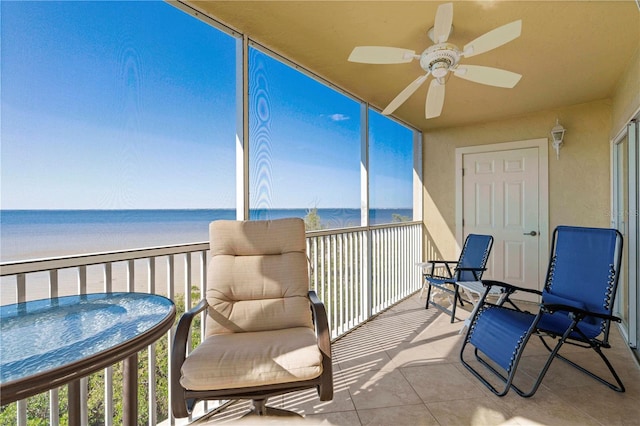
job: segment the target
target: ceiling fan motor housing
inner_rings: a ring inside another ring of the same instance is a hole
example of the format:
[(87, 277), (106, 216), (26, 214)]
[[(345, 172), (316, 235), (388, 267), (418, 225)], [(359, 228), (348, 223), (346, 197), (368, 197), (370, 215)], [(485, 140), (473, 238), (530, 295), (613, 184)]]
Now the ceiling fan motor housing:
[(461, 53), (455, 45), (448, 43), (441, 43), (428, 47), (420, 56), (420, 65), (424, 70), (429, 72), (436, 78), (445, 77), (449, 70), (457, 65), (461, 57)]

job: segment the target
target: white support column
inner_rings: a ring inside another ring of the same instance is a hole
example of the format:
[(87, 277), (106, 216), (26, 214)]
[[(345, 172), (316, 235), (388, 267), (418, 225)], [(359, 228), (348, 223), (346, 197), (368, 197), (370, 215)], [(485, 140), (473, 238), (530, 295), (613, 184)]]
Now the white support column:
[(368, 104), (363, 102), (360, 109), (361, 145), (361, 226), (369, 226), (369, 177), (369, 136), (368, 127), (369, 117), (368, 113), (369, 111)]
[[(369, 163), (369, 114), (368, 104), (363, 102), (361, 105), (361, 168), (361, 225), (365, 227), (369, 226)], [(372, 281), (371, 232), (367, 231), (362, 249), (363, 293), (363, 300), (366, 318), (372, 317)]]
[(422, 157), (423, 135), (420, 131), (413, 130), (413, 211), (413, 221), (423, 221), (423, 196), (424, 192), (423, 173), (423, 159)]
[(249, 93), (248, 71), (249, 41), (247, 36), (236, 38), (236, 216), (237, 220), (249, 220), (249, 214), (249, 117), (248, 113)]

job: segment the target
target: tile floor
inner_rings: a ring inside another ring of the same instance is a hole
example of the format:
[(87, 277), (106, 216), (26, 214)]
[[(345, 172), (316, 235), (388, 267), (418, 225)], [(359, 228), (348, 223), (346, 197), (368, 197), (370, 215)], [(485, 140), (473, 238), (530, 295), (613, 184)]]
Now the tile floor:
[[(624, 393), (614, 392), (563, 362), (555, 360), (537, 393), (531, 398), (521, 398), (513, 391), (503, 398), (496, 397), (466, 370), (459, 360), (459, 352), (464, 334), (458, 334), (463, 322), (458, 320), (452, 324), (449, 316), (433, 308), (424, 310), (424, 301), (415, 294), (333, 343), (334, 371), (334, 399), (330, 402), (321, 402), (314, 391), (299, 392), (270, 400), (268, 405), (285, 408), (303, 415), (304, 419), (262, 418), (250, 417), (238, 420), (248, 409), (248, 402), (237, 403), (211, 418), (197, 423), (209, 425), (228, 423), (246, 425), (260, 424), (383, 425), (388, 426), (419, 425), (640, 425), (640, 369), (616, 329), (612, 326), (611, 349), (604, 349), (628, 390)], [(525, 375), (546, 359), (542, 345), (536, 343), (527, 352), (520, 363)], [(560, 353), (569, 354), (600, 371), (601, 361), (593, 351), (569, 347)], [(468, 311), (459, 308), (457, 313), (461, 319), (468, 315)]]

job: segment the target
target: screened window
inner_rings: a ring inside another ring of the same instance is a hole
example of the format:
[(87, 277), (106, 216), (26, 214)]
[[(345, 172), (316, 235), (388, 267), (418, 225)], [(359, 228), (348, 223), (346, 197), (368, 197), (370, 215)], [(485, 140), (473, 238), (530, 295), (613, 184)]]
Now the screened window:
[(413, 145), (414, 131), (389, 118), (369, 109), (369, 185), (370, 207), (369, 216), (371, 225), (386, 223), (409, 221), (413, 220), (413, 181), (414, 177), (413, 168)]
[(256, 219), (294, 216), (307, 218), (307, 229), (332, 228), (360, 225), (360, 104), (286, 64), (255, 48), (251, 48), (249, 57), (250, 185), (251, 218)]
[[(28, 215), (3, 214), (3, 257), (8, 254), (11, 228), (20, 236), (20, 250), (35, 251), (45, 246), (49, 254), (207, 240), (207, 223), (220, 215), (235, 217), (236, 39), (165, 2), (51, 2), (2, 2), (2, 209), (28, 211)], [(69, 238), (44, 238), (57, 232)], [(87, 212), (99, 210), (102, 216), (87, 216)], [(85, 212), (63, 217), (65, 211)], [(199, 210), (195, 216), (184, 212)]]

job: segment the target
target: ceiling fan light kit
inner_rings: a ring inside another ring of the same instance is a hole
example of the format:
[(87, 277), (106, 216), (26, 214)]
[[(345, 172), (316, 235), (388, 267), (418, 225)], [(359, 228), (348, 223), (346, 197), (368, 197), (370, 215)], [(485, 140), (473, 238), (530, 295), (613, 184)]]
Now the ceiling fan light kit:
[(456, 45), (446, 42), (453, 30), (453, 3), (446, 3), (439, 6), (436, 13), (434, 26), (428, 32), (428, 36), (435, 44), (424, 50), (419, 56), (414, 51), (395, 47), (377, 46), (356, 46), (347, 60), (354, 62), (373, 64), (392, 64), (407, 63), (417, 59), (425, 74), (419, 77), (411, 83), (391, 101), (382, 113), (387, 116), (392, 113), (414, 93), (426, 80), (429, 75), (433, 76), (427, 95), (425, 106), (425, 117), (428, 119), (440, 116), (444, 103), (446, 77), (451, 72), (454, 76), (478, 83), (503, 88), (512, 88), (520, 81), (521, 75), (510, 71), (484, 66), (459, 64), (462, 58), (468, 58), (492, 50), (509, 42), (520, 36), (522, 23), (520, 19), (490, 31), (470, 42), (461, 51)]

